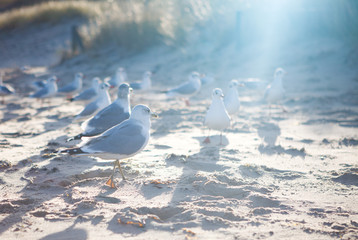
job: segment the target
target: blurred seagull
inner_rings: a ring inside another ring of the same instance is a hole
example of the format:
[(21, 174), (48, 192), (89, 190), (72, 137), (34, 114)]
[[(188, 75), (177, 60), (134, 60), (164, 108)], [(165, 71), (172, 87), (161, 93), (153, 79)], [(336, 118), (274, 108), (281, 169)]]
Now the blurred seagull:
[[(195, 94), (200, 91), (201, 86), (201, 82), (199, 73), (195, 72), (192, 72), (189, 76), (189, 80), (186, 82), (185, 82), (177, 87), (169, 90), (166, 93), (168, 98), (179, 97), (189, 97)], [(190, 104), (189, 100), (187, 99), (186, 98), (185, 102), (188, 107)]]
[(203, 74), (200, 78), (202, 86), (203, 85), (209, 84), (213, 82), (215, 79), (214, 75), (210, 73), (208, 74)]
[(95, 99), (98, 95), (99, 88), (101, 81), (98, 77), (96, 77), (92, 79), (92, 86), (89, 88), (83, 91), (76, 96), (68, 100), (72, 101), (81, 101), (88, 102)]
[(243, 86), (239, 84), (237, 80), (231, 80), (229, 85), (229, 89), (227, 94), (225, 96), (224, 101), (225, 107), (228, 113), (228, 114), (232, 115), (238, 112), (240, 107), (240, 104), (238, 90), (238, 86)]
[[(279, 103), (282, 106), (282, 105), (281, 101), (283, 100), (285, 93), (282, 82), (282, 78), (286, 73), (286, 71), (281, 68), (277, 68), (275, 71), (274, 75), (274, 79), (272, 83), (268, 85), (265, 91), (264, 98), (268, 103), (269, 105), (270, 110), (271, 108), (271, 104), (275, 103)], [(283, 109), (285, 112), (286, 110), (282, 107)]]
[(100, 134), (112, 127), (122, 122), (130, 117), (130, 111), (131, 113), (130, 104), (130, 94), (131, 90), (127, 82), (120, 85), (118, 92), (118, 98), (112, 103), (100, 111), (93, 117), (85, 121), (81, 126), (83, 133), (79, 134), (74, 137), (68, 139), (67, 141), (77, 140), (83, 137), (95, 136)]
[(54, 97), (57, 92), (57, 77), (55, 76), (53, 76), (47, 80), (45, 86), (41, 89), (34, 93), (35, 94), (30, 95), (30, 97), (40, 99), (42, 99), (42, 104), (44, 100), (44, 99)]
[(130, 83), (130, 87), (134, 90), (137, 91), (135, 90), (145, 91), (150, 90), (151, 86), (151, 79), (152, 73), (150, 71), (146, 71), (143, 75), (143, 78), (141, 82), (138, 82)]
[(113, 188), (116, 188), (113, 179), (117, 165), (124, 181), (125, 179), (119, 160), (131, 157), (135, 155), (144, 149), (148, 142), (150, 137), (150, 125), (151, 127), (150, 116), (157, 116), (151, 112), (150, 108), (144, 105), (136, 105), (133, 109), (132, 114), (130, 118), (106, 131), (98, 136), (90, 137), (84, 141), (76, 148), (66, 149), (59, 152), (62, 153), (68, 153), (71, 155), (89, 155), (99, 157), (103, 159), (116, 159), (114, 163), (113, 172), (108, 180), (106, 184)]
[(5, 96), (10, 95), (15, 93), (15, 91), (10, 85), (6, 84), (3, 83), (3, 80), (4, 72), (0, 72), (0, 95), (2, 98), (1, 104), (5, 104)]
[(32, 82), (32, 86), (36, 89), (34, 90), (39, 90), (45, 87), (47, 81), (45, 80), (40, 80), (38, 81)]
[(58, 93), (65, 94), (66, 94), (68, 99), (72, 98), (72, 95), (75, 94), (80, 91), (82, 87), (82, 83), (83, 75), (82, 73), (76, 73), (74, 81), (73, 81), (66, 85), (58, 89)]
[(127, 81), (127, 74), (124, 68), (123, 67), (119, 67), (116, 71), (115, 75), (108, 80), (108, 78), (106, 79), (108, 84), (109, 84), (111, 88), (116, 88), (120, 86), (120, 84)]
[(98, 112), (99, 111), (108, 106), (111, 102), (110, 97), (108, 92), (109, 86), (109, 85), (105, 83), (101, 83), (99, 89), (98, 95), (96, 99), (85, 106), (85, 108), (75, 117), (74, 121), (82, 120), (83, 118), (87, 118), (92, 116)]
[[(212, 98), (212, 102), (208, 110), (205, 118), (204, 123), (210, 129), (221, 131), (220, 138), (220, 145), (222, 145), (222, 131), (230, 126), (230, 118), (225, 108), (225, 106), (223, 100), (224, 95), (223, 94), (222, 90), (219, 88), (215, 88), (214, 90), (213, 88)], [(204, 141), (204, 143), (210, 143), (210, 140), (209, 135)]]

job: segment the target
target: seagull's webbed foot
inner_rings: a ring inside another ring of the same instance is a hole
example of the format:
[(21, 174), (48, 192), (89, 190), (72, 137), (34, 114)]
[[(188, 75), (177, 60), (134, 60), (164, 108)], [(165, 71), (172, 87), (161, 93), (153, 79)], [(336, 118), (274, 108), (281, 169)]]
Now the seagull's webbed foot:
[(190, 106), (190, 102), (187, 98), (185, 101), (186, 106)]
[(106, 185), (110, 186), (112, 188), (116, 188), (113, 178), (113, 174), (106, 182)]
[(113, 171), (110, 177), (106, 182), (106, 185), (110, 186), (112, 188), (116, 188), (113, 178), (114, 176), (116, 166), (116, 162), (114, 162)]

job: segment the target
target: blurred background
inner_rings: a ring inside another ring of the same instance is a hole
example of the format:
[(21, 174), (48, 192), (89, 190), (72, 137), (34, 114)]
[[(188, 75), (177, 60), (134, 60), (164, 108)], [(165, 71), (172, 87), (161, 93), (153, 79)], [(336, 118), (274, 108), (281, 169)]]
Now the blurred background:
[[(115, 54), (124, 56), (142, 53), (156, 47), (165, 47), (191, 56), (189, 60), (193, 67), (187, 71), (198, 69), (213, 72), (228, 71), (229, 77), (235, 77), (236, 72), (229, 73), (232, 68), (239, 67), (244, 77), (250, 77), (252, 72), (272, 75), (274, 69), (279, 66), (291, 65), (302, 59), (308, 63), (316, 58), (324, 58), (332, 53), (330, 46), (334, 45), (338, 58), (344, 58), (340, 63), (353, 67), (358, 61), (358, 1), (352, 0), (297, 0), (293, 1), (285, 0), (165, 0), (127, 0), (81, 1), (11, 0), (1, 0), (0, 5), (0, 50), (3, 57), (0, 63), (0, 67), (19, 67), (25, 65), (38, 66), (62, 63), (77, 56), (78, 52), (71, 51), (71, 29), (75, 26), (82, 40), (86, 52), (100, 54)], [(303, 52), (313, 52), (310, 56), (302, 57)], [(105, 69), (108, 73), (115, 70), (116, 66), (111, 69)], [(344, 52), (343, 56), (338, 56), (340, 52)], [(111, 59), (118, 62), (120, 59)], [(226, 65), (226, 69), (221, 65)]]

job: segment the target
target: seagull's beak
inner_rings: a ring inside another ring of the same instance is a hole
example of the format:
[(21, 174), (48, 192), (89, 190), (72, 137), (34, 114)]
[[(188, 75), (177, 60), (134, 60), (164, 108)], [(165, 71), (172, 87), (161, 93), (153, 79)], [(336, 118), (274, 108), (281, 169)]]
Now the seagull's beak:
[(243, 83), (241, 83), (237, 86), (241, 87), (245, 87), (245, 84)]
[(115, 86), (111, 85), (110, 88), (111, 89), (115, 88)]
[(158, 115), (154, 113), (151, 113), (151, 117), (156, 118), (158, 118)]

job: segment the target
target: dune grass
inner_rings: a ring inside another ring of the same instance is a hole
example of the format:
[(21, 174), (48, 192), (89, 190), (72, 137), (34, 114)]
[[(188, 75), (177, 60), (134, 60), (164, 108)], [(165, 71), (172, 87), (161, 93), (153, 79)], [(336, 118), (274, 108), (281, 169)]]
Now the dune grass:
[(4, 12), (0, 14), (0, 29), (5, 30), (9, 30), (23, 27), (38, 23), (56, 23), (64, 19), (75, 18), (82, 18), (87, 19), (95, 16), (99, 14), (100, 3), (91, 3), (84, 1), (70, 1), (58, 2), (50, 1), (27, 7), (23, 7)]

